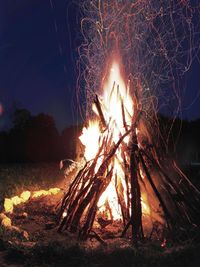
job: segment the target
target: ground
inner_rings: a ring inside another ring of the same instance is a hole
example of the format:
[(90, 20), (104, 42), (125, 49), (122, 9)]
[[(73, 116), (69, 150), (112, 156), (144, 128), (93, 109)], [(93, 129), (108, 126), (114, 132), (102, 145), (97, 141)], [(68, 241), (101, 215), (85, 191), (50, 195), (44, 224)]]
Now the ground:
[(154, 241), (153, 243), (147, 242), (140, 244), (137, 249), (132, 247), (130, 241), (125, 239), (109, 240), (107, 246), (101, 244), (95, 239), (88, 240), (87, 242), (78, 242), (74, 235), (67, 233), (57, 233), (57, 206), (62, 198), (64, 192), (70, 182), (70, 178), (63, 181), (63, 174), (59, 169), (58, 164), (17, 164), (15, 165), (2, 165), (0, 169), (0, 182), (1, 212), (3, 209), (3, 198), (10, 197), (19, 194), (23, 191), (28, 190), (32, 191), (40, 189), (47, 189), (58, 186), (64, 189), (56, 196), (41, 197), (15, 208), (13, 215), (10, 216), (14, 225), (23, 230), (28, 232), (29, 237), (27, 238), (21, 234), (12, 234), (0, 227), (0, 267), (37, 266), (53, 266), (57, 267), (62, 266), (89, 266), (93, 267), (120, 266), (134, 266), (138, 267), (147, 266), (177, 266), (186, 266), (193, 267), (200, 266), (200, 245), (192, 240), (178, 244), (173, 244), (167, 243), (166, 247), (161, 247), (159, 242)]

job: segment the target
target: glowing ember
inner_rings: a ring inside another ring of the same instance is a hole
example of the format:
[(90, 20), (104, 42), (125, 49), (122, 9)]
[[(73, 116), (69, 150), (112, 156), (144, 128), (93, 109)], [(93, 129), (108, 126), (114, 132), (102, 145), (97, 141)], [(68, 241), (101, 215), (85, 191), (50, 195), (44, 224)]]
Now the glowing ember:
[(52, 188), (47, 191), (49, 191), (51, 195), (55, 195), (59, 193), (60, 192), (60, 188)]
[(6, 216), (5, 214), (1, 213), (0, 216), (1, 225), (6, 228), (6, 227), (10, 227), (12, 224), (11, 219)]
[(102, 195), (100, 198), (98, 203), (99, 211), (102, 212), (106, 211), (106, 206), (105, 204), (107, 200), (110, 206), (112, 210), (112, 215), (114, 220), (121, 219), (121, 213), (120, 208), (118, 204), (118, 199), (117, 194), (115, 189), (115, 185), (113, 185), (113, 181), (111, 181), (111, 182), (104, 193)]
[(142, 196), (141, 199), (142, 211), (143, 215), (150, 215), (151, 212), (149, 207), (147, 203), (148, 202), (144, 200)]
[(11, 199), (5, 198), (4, 202), (4, 206), (5, 212), (10, 213), (14, 212), (13, 211), (13, 203)]
[(28, 201), (31, 195), (30, 191), (25, 191), (21, 193), (20, 197), (23, 202), (24, 202)]
[(67, 215), (67, 212), (63, 212), (62, 216), (64, 219)]
[(161, 247), (164, 247), (162, 248), (166, 247), (167, 243), (167, 241), (168, 240), (164, 239), (161, 245)]

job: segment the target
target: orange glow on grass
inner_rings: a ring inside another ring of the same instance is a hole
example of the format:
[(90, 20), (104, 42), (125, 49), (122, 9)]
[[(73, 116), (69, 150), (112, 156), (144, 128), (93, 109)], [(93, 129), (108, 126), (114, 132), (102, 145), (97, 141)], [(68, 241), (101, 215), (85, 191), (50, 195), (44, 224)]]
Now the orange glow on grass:
[(55, 195), (59, 193), (60, 191), (60, 189), (58, 188), (51, 188), (48, 190), (43, 190), (35, 191), (31, 193), (30, 191), (25, 191), (20, 194), (20, 196), (16, 196), (9, 198), (5, 198), (4, 203), (4, 209), (6, 213), (13, 213), (14, 207), (15, 206), (19, 205), (26, 202), (30, 199), (33, 199), (38, 198), (44, 196)]

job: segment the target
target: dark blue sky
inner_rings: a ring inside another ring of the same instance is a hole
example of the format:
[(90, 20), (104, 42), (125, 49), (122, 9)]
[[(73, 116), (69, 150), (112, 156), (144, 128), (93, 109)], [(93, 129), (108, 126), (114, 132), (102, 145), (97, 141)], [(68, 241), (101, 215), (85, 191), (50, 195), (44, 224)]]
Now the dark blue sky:
[(12, 109), (14, 102), (17, 106), (28, 108), (34, 115), (42, 112), (47, 113), (53, 116), (59, 129), (76, 122), (76, 117), (73, 110), (73, 98), (75, 90), (75, 72), (74, 67), (76, 60), (76, 47), (78, 44), (79, 29), (76, 17), (78, 13), (75, 6), (69, 6), (69, 1), (60, 0), (53, 2), (53, 9), (49, 0), (19, 0), (0, 0), (0, 101), (4, 108), (4, 116), (0, 117), (1, 121), (0, 128), (6, 125), (8, 115)]
[[(76, 123), (77, 119), (75, 108), (74, 98), (76, 78), (75, 65), (77, 58), (77, 53), (76, 48), (80, 43), (81, 40), (78, 19), (78, 8), (74, 5), (69, 5), (72, 0), (65, 0), (53, 1), (53, 8), (50, 0), (0, 0), (0, 102), (4, 108), (4, 112), (0, 119), (0, 127), (5, 128), (8, 123), (8, 117), (14, 104), (20, 107), (29, 109), (34, 115), (43, 112), (53, 116), (59, 129), (61, 129), (68, 125)], [(200, 117), (200, 63), (196, 59), (186, 78), (186, 92), (183, 98), (183, 118), (194, 119)]]
[[(185, 92), (183, 95), (182, 102), (182, 106), (183, 118), (190, 120), (194, 120), (195, 119), (200, 118), (200, 53), (198, 53), (198, 57), (194, 60), (192, 65), (191, 68), (186, 75), (185, 80), (184, 84), (183, 82), (183, 88), (185, 85)], [(199, 39), (199, 43), (200, 45), (200, 41)]]

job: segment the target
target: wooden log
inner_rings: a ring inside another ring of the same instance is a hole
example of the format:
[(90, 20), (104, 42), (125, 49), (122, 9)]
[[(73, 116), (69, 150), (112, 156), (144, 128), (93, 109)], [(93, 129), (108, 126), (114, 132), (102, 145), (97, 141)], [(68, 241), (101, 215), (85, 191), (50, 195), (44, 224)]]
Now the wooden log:
[(84, 225), (81, 229), (79, 233), (79, 237), (82, 239), (86, 239), (92, 228), (92, 227), (95, 217), (97, 210), (97, 204), (101, 195), (105, 191), (111, 180), (113, 172), (113, 167), (108, 173), (105, 178), (101, 180), (102, 182), (99, 187), (97, 191), (96, 189), (96, 194), (93, 200), (93, 201), (88, 209), (88, 212), (85, 224)]
[(100, 189), (102, 184), (104, 184), (101, 178), (99, 177), (103, 177), (109, 165), (111, 160), (119, 146), (125, 137), (130, 133), (132, 129), (131, 129), (125, 133), (118, 141), (117, 143), (112, 146), (108, 154), (105, 158), (103, 162), (100, 166), (97, 172), (92, 178), (87, 177), (90, 181), (89, 184), (80, 191), (76, 197), (69, 206), (68, 211), (68, 215), (64, 218), (60, 224), (59, 229), (60, 232), (63, 228), (66, 224), (66, 228), (70, 226), (70, 231), (75, 232), (77, 231), (82, 216), (89, 203), (92, 201), (95, 196), (95, 192), (99, 190)]
[(83, 213), (87, 207), (88, 205), (92, 200), (95, 196), (97, 191), (98, 191), (102, 183), (102, 180), (97, 178), (97, 176), (96, 175), (93, 184), (91, 188), (87, 194), (82, 200), (79, 204), (76, 210), (70, 223), (70, 231), (72, 232), (76, 232), (79, 224), (80, 222), (81, 217)]
[(128, 222), (124, 228), (122, 232), (121, 237), (124, 237), (128, 229), (132, 223), (133, 220), (132, 215)]
[(107, 243), (93, 230), (92, 230), (88, 237), (93, 238), (94, 238), (100, 242), (103, 246), (107, 246)]
[(82, 174), (85, 170), (87, 166), (87, 162), (83, 169), (80, 170), (71, 184), (68, 191), (67, 192), (63, 198), (61, 205), (61, 207), (59, 213), (59, 221), (61, 220), (62, 216), (63, 213), (66, 208), (67, 203), (70, 196), (73, 197), (73, 193), (71, 192), (75, 192), (76, 188), (76, 186), (81, 178), (82, 176)]
[(123, 124), (126, 131), (128, 130), (127, 124), (126, 123), (125, 114), (124, 105), (122, 101), (121, 102), (121, 106), (122, 114)]
[[(190, 191), (188, 195), (184, 190), (184, 187), (183, 187), (176, 183), (176, 180), (171, 179), (166, 172), (164, 167), (160, 167), (162, 166), (154, 159), (154, 157), (148, 155), (144, 150), (140, 151), (151, 161), (155, 169), (157, 169), (163, 177), (162, 183), (165, 188), (166, 188), (166, 192), (170, 197), (170, 201), (173, 202), (177, 212), (178, 216), (181, 220), (181, 224), (183, 225), (183, 221), (184, 217), (182, 216), (185, 214), (186, 222), (188, 225), (188, 215), (191, 214), (189, 215), (195, 218), (200, 218), (196, 215), (200, 213), (199, 210), (199, 203), (200, 195), (198, 199), (198, 195), (198, 190), (193, 192), (193, 191), (190, 187)], [(173, 189), (176, 194), (178, 199), (179, 199), (179, 203), (176, 198), (175, 200), (173, 194), (171, 194), (171, 188)], [(196, 198), (197, 199), (197, 203), (193, 196), (197, 196)], [(188, 210), (187, 215), (186, 214), (186, 210)], [(194, 220), (197, 221), (196, 219)]]
[(103, 111), (102, 110), (101, 105), (99, 101), (99, 99), (97, 95), (95, 95), (94, 103), (97, 109), (100, 119), (100, 120), (102, 124), (102, 132), (105, 131), (106, 127), (107, 129), (106, 121), (104, 117)]
[(132, 231), (132, 236), (133, 244), (137, 246), (138, 241), (142, 239), (142, 231), (141, 233), (142, 225), (142, 215), (141, 200), (141, 196), (140, 187), (138, 181), (138, 177), (137, 172), (139, 171), (138, 168), (138, 160), (137, 156), (138, 150), (137, 140), (137, 136), (135, 131), (133, 131), (131, 148), (130, 161), (130, 173), (131, 193), (131, 215), (132, 221), (131, 219)]
[(127, 200), (126, 198), (127, 204), (127, 217), (129, 221), (130, 218), (130, 205), (131, 207), (130, 200), (130, 192), (129, 188), (130, 176), (130, 167), (126, 160), (126, 158), (124, 154), (123, 160), (124, 164), (123, 163), (124, 167), (125, 178), (126, 188), (126, 196)]
[(170, 213), (167, 208), (163, 199), (156, 187), (150, 175), (146, 166), (143, 158), (141, 152), (139, 152), (139, 157), (140, 161), (142, 164), (144, 171), (149, 182), (153, 190), (161, 205), (165, 215), (166, 221), (169, 229), (174, 224), (173, 219)]
[[(58, 229), (59, 233), (63, 229), (64, 225), (68, 225), (69, 226), (72, 219), (78, 203), (87, 191), (88, 189), (91, 185), (93, 181), (91, 178), (94, 177), (94, 172), (96, 165), (98, 159), (103, 148), (103, 144), (102, 144), (95, 158), (91, 163), (87, 162), (85, 166), (78, 174), (70, 187), (68, 192), (64, 198), (62, 203), (59, 220), (60, 224)], [(67, 216), (64, 218), (62, 218), (62, 215), (65, 210), (67, 212)], [(81, 180), (83, 180), (81, 188), (78, 188), (79, 185)], [(85, 179), (90, 182), (88, 184), (84, 181), (84, 177)], [(87, 184), (87, 185), (86, 187), (85, 184)]]
[(124, 226), (125, 226), (129, 218), (128, 219), (127, 209), (124, 198), (124, 191), (121, 181), (117, 182), (117, 175), (115, 175), (115, 187), (117, 195), (119, 205), (120, 205), (123, 221)]

